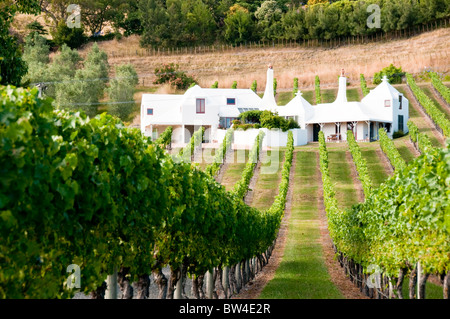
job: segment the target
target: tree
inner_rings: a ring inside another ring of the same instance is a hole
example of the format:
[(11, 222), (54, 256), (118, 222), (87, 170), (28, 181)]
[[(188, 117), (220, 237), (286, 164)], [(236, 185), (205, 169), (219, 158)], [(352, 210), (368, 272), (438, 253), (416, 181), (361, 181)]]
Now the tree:
[(27, 74), (23, 77), (22, 81), (24, 84), (35, 83), (49, 80), (48, 75), (49, 51), (49, 47), (45, 38), (44, 38), (36, 32), (34, 32), (32, 37), (27, 38), (27, 40), (24, 49), (23, 59), (26, 63), (28, 68)]
[(111, 12), (111, 16), (110, 19), (115, 29), (115, 30), (124, 29), (124, 35), (128, 36), (132, 34), (142, 34), (143, 29), (140, 17), (139, 4), (139, 0), (129, 0), (125, 2), (120, 1), (115, 10)]
[[(97, 107), (99, 104), (99, 100), (103, 97), (109, 71), (109, 65), (107, 61), (107, 54), (99, 49), (96, 43), (94, 43), (84, 62), (84, 66), (81, 70), (77, 68), (72, 78), (73, 71), (62, 75), (59, 81), (55, 83), (55, 105), (62, 108), (73, 110), (83, 110), (90, 116), (95, 116), (97, 112)], [(66, 54), (69, 55), (69, 65), (76, 61), (76, 55), (69, 51), (71, 49), (66, 49)], [(74, 60), (70, 61), (71, 57)]]
[(254, 36), (253, 32), (255, 29), (255, 23), (252, 18), (252, 14), (247, 10), (240, 6), (236, 5), (231, 7), (224, 21), (225, 27), (223, 36), (226, 41), (235, 45), (243, 43), (252, 40)]
[(160, 68), (155, 69), (156, 80), (152, 83), (157, 84), (161, 84), (168, 83), (178, 89), (184, 90), (190, 87), (191, 84), (197, 82), (191, 77), (187, 76), (185, 72), (179, 70), (179, 64), (175, 65), (173, 62), (169, 64), (165, 64)]
[(298, 40), (303, 38), (307, 32), (305, 21), (305, 11), (300, 8), (294, 8), (282, 15), (281, 21), (281, 26), (282, 30), (283, 38), (289, 40)]
[(187, 20), (185, 33), (190, 34), (191, 42), (199, 44), (209, 43), (213, 42), (215, 38), (216, 26), (214, 18), (212, 13), (208, 6), (201, 0), (189, 0), (191, 1), (182, 0), (183, 4), (183, 14)]
[(142, 35), (140, 41), (141, 46), (156, 45), (161, 45), (163, 46), (167, 44), (167, 39), (170, 37), (169, 32), (168, 14), (166, 8), (160, 0), (143, 0), (139, 2), (139, 15), (142, 26)]
[(15, 86), (19, 86), (22, 78), (27, 72), (27, 67), (26, 62), (23, 61), (22, 54), (15, 37), (9, 34), (9, 28), (16, 13), (38, 14), (40, 11), (37, 1), (33, 0), (8, 0), (0, 3), (0, 75), (0, 84), (5, 85), (10, 84)]
[[(48, 69), (48, 80), (54, 83), (47, 85), (45, 91), (45, 95), (56, 99), (57, 92), (57, 87), (64, 91), (64, 81), (69, 81), (75, 77), (76, 70), (79, 69), (82, 59), (77, 51), (70, 48), (64, 43), (60, 48), (58, 54), (54, 56), (53, 61), (49, 64)], [(62, 82), (62, 85), (57, 86), (58, 82)]]
[(90, 85), (88, 90), (88, 94), (91, 95), (96, 102), (103, 97), (105, 88), (108, 81), (109, 69), (108, 57), (106, 53), (98, 48), (97, 43), (94, 43), (84, 62), (84, 66), (82, 74), (80, 74), (81, 78), (91, 81), (91, 85)]
[(272, 39), (276, 38), (281, 34), (282, 26), (280, 22), (282, 15), (283, 11), (280, 7), (277, 1), (273, 0), (265, 0), (261, 5), (255, 12), (255, 16), (258, 21), (258, 25), (262, 31), (262, 35), (264, 39)]
[(123, 121), (127, 121), (136, 107), (134, 100), (134, 90), (139, 81), (137, 73), (133, 65), (131, 64), (122, 64), (115, 67), (115, 77), (110, 81), (110, 85), (107, 91), (110, 101), (114, 103), (109, 106), (109, 112), (114, 115), (120, 117)]
[(54, 29), (52, 33), (53, 39), (55, 44), (59, 46), (65, 44), (73, 49), (79, 47), (87, 42), (87, 38), (84, 34), (83, 26), (79, 28), (75, 27), (76, 28), (69, 28), (65, 21), (61, 21), (57, 26), (55, 30)]

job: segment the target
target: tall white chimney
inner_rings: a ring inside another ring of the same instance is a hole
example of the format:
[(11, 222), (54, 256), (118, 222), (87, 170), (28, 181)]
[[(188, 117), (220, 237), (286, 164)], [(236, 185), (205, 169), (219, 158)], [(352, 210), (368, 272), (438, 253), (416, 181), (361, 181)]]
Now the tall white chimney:
[(274, 110), (277, 106), (277, 104), (275, 99), (273, 87), (274, 75), (273, 66), (270, 64), (268, 67), (267, 74), (267, 78), (265, 90), (264, 95), (262, 99), (262, 107), (265, 109)]
[(337, 97), (335, 101), (335, 102), (340, 103), (346, 103), (347, 101), (346, 88), (347, 90), (347, 80), (345, 76), (344, 75), (344, 69), (341, 70), (341, 75), (339, 78), (339, 88)]

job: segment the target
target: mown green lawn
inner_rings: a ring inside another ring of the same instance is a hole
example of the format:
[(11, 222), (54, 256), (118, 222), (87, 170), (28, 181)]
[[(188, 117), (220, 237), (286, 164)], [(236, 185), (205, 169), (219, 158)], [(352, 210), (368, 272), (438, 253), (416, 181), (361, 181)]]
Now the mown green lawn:
[(347, 89), (347, 100), (351, 102), (352, 101), (361, 101), (361, 97), (358, 88), (354, 88), (350, 89)]
[(322, 103), (331, 103), (335, 101), (337, 96), (337, 89), (328, 89), (322, 90), (321, 88)]
[(343, 298), (342, 294), (331, 281), (323, 258), (320, 240), (320, 233), (318, 213), (318, 185), (319, 175), (317, 169), (317, 151), (297, 151), (296, 156), (296, 163), (294, 179), (291, 183), (293, 190), (292, 206), (285, 248), (283, 257), (273, 279), (267, 284), (259, 297), (270, 299), (334, 299)]
[(302, 97), (311, 104), (315, 104), (315, 98), (313, 89), (308, 91), (301, 91), (302, 93)]
[(293, 96), (292, 92), (279, 92), (276, 97), (277, 103), (278, 105), (283, 106), (281, 105), (285, 105), (288, 103), (292, 100)]

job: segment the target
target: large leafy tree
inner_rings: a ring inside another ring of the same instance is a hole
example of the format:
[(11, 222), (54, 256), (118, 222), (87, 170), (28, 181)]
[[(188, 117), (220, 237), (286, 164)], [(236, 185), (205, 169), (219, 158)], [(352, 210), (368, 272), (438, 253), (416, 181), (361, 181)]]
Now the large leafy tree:
[(9, 33), (9, 29), (12, 21), (16, 13), (36, 14), (40, 12), (38, 2), (33, 0), (7, 0), (0, 3), (0, 84), (9, 84), (17, 86), (20, 85), (22, 77), (27, 73), (27, 66), (22, 57), (22, 53), (18, 45), (17, 40), (14, 36)]
[(97, 44), (95, 43), (88, 54), (84, 62), (84, 67), (76, 70), (72, 78), (69, 73), (63, 75), (62, 79), (55, 84), (55, 105), (64, 109), (79, 110), (84, 110), (90, 116), (95, 116), (97, 112), (97, 108), (99, 104), (99, 100), (103, 97), (105, 88), (108, 78), (109, 66), (106, 53), (98, 48)]
[(251, 13), (246, 9), (238, 5), (231, 7), (224, 21), (225, 25), (224, 34), (224, 38), (227, 42), (235, 44), (240, 44), (245, 42), (254, 38), (254, 31), (256, 27)]
[(265, 0), (261, 5), (255, 12), (255, 16), (258, 21), (258, 25), (260, 28), (262, 33), (263, 39), (272, 39), (276, 38), (280, 35), (281, 31), (281, 25), (280, 21), (282, 16), (283, 11), (278, 2), (274, 0)]
[(110, 81), (110, 85), (107, 91), (109, 97), (112, 103), (109, 107), (109, 111), (110, 113), (119, 117), (124, 121), (129, 120), (130, 115), (132, 114), (136, 107), (134, 100), (134, 91), (139, 79), (136, 70), (132, 64), (123, 64), (115, 67), (115, 77)]
[(49, 73), (48, 74), (49, 52), (49, 46), (45, 38), (41, 36), (36, 32), (34, 32), (32, 37), (28, 38), (25, 45), (24, 50), (23, 59), (26, 63), (28, 67), (28, 72), (22, 79), (23, 84), (28, 84), (40, 82), (50, 80), (48, 79)]

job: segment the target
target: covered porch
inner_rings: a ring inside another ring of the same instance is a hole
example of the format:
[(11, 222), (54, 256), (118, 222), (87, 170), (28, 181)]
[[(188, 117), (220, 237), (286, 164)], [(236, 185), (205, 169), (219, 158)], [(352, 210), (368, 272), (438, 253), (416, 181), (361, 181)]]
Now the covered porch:
[(307, 123), (306, 127), (308, 134), (308, 142), (318, 142), (320, 130), (324, 133), (326, 141), (331, 142), (339, 143), (347, 140), (347, 131), (352, 131), (357, 141), (362, 142), (371, 142), (379, 139), (378, 132), (378, 128), (385, 127), (389, 136), (392, 134), (391, 129), (393, 123), (374, 121), (353, 121), (351, 122), (316, 123)]

